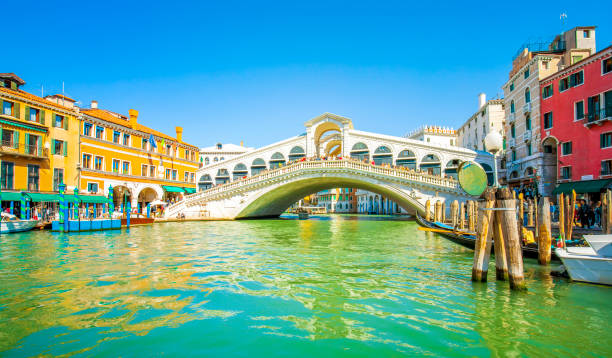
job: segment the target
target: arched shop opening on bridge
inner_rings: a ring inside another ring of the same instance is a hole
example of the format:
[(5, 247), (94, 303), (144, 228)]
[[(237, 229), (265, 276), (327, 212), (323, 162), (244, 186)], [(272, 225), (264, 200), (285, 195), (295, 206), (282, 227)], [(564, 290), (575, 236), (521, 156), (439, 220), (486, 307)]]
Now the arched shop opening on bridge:
[(305, 158), (306, 154), (304, 150), (301, 146), (295, 146), (290, 150), (289, 157), (289, 162), (292, 162), (300, 160), (303, 158)]
[(248, 170), (245, 164), (241, 163), (238, 163), (234, 168), (232, 175), (233, 180), (241, 179), (242, 178), (248, 176)]
[(213, 183), (211, 178), (209, 174), (204, 174), (199, 178), (198, 183), (198, 190), (201, 191), (207, 190), (213, 186)]
[(266, 170), (267, 169), (265, 161), (261, 158), (257, 158), (252, 162), (251, 169), (251, 175), (256, 175)]
[(453, 159), (447, 163), (444, 172), (445, 176), (455, 178), (453, 179), (458, 179), (458, 168), (461, 163), (461, 161), (457, 159)]
[(270, 169), (274, 169), (282, 166), (286, 164), (286, 162), (284, 156), (279, 152), (275, 152), (271, 157), (271, 158), (269, 162), (269, 167)]
[(218, 185), (224, 184), (230, 181), (230, 177), (229, 173), (227, 169), (218, 169), (217, 173), (215, 177), (215, 184)]
[(435, 175), (440, 176), (441, 174), (441, 164), (440, 160), (437, 155), (431, 154), (427, 154), (422, 160), (420, 165), (420, 169), (425, 172), (431, 175)]
[(493, 170), (491, 166), (485, 163), (479, 163), (484, 170), (487, 176), (487, 182), (489, 186), (493, 186), (494, 184), (494, 174)]
[(373, 155), (373, 160), (376, 165), (392, 165), (393, 161), (393, 157), (391, 149), (390, 149), (386, 146), (379, 146), (375, 151)]
[(369, 150), (366, 144), (365, 144), (361, 142), (354, 144), (351, 150), (350, 154), (351, 158), (357, 159), (361, 161), (369, 161)]
[(397, 158), (396, 161), (396, 166), (399, 166), (408, 168), (414, 170), (416, 170), (416, 157), (414, 153), (412, 151), (408, 150), (404, 150), (399, 153)]

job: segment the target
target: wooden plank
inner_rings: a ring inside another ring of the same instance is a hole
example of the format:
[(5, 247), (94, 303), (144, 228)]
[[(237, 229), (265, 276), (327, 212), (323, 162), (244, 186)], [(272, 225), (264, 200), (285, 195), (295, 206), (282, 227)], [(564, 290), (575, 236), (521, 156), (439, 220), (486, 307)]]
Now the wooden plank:
[[(476, 234), (476, 239), (472, 275), (472, 281), (477, 282), (486, 282), (487, 280), (488, 269), (492, 242), (492, 227), (491, 222), (493, 211), (491, 210), (479, 210), (477, 215), (478, 219)], [(484, 201), (480, 203), (480, 209), (492, 209), (495, 204), (495, 189), (489, 188), (483, 193)], [(473, 209), (473, 201), (468, 205)]]

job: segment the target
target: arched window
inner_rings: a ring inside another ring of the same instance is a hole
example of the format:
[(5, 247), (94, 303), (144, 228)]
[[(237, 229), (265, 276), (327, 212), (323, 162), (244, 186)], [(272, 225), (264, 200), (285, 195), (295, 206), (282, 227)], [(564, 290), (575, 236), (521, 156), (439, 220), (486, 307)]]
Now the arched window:
[(234, 167), (232, 175), (233, 179), (234, 180), (239, 179), (245, 176), (248, 176), (248, 170), (245, 164), (239, 163)]
[(286, 163), (284, 157), (280, 152), (275, 152), (271, 157), (269, 164), (270, 169), (274, 169), (279, 167), (285, 164)]
[(511, 179), (516, 179), (520, 176), (519, 175), (517, 171), (513, 171), (512, 173), (511, 171), (510, 178)]
[(353, 158), (357, 159), (361, 161), (365, 160), (369, 160), (369, 151), (368, 146), (361, 142), (357, 142), (352, 148), (350, 154), (351, 158)]
[(493, 170), (490, 165), (489, 165), (485, 163), (478, 163), (481, 165), (485, 172), (487, 176), (487, 182), (489, 186), (493, 186), (494, 184), (494, 174)]
[(215, 178), (215, 182), (217, 185), (222, 184), (224, 184), (230, 181), (230, 178), (229, 173), (227, 169), (219, 169)]
[(291, 162), (299, 160), (304, 157), (305, 157), (305, 153), (304, 149), (300, 146), (295, 146), (290, 150), (289, 157), (289, 161)]
[(214, 157), (213, 161), (216, 162), (218, 162), (218, 157)]
[(264, 160), (260, 158), (256, 158), (252, 163), (251, 168), (251, 175), (256, 175), (265, 170), (266, 168), (266, 164)]
[(224, 159), (224, 157), (220, 157), (220, 161), (223, 161)]
[(431, 175), (441, 175), (441, 164), (440, 160), (436, 155), (432, 154), (427, 154), (421, 161), (420, 165), (420, 169), (426, 172)]
[(530, 103), (531, 99), (530, 95), (530, 91), (529, 88), (526, 88), (525, 91), (525, 101), (526, 103)]
[(392, 163), (392, 151), (386, 146), (379, 146), (375, 151), (373, 155), (373, 161), (374, 161), (376, 165), (380, 165), (387, 164), (391, 165)]
[(210, 160), (209, 157), (206, 157), (204, 161), (205, 162), (205, 166), (206, 165), (210, 164)]
[(514, 100), (512, 100), (510, 106), (510, 111), (511, 113), (515, 113), (515, 105)]
[(416, 157), (414, 153), (412, 151), (408, 150), (404, 150), (399, 153), (397, 158), (396, 161), (396, 165), (399, 166), (405, 167), (414, 170), (416, 169)]
[(199, 191), (203, 191), (208, 189), (212, 187), (212, 180), (210, 176), (211, 175), (205, 174), (201, 176), (198, 181), (198, 189)]
[(449, 176), (455, 178), (453, 179), (458, 179), (457, 171), (461, 161), (457, 159), (453, 159), (446, 164), (445, 170), (444, 172), (446, 176)]

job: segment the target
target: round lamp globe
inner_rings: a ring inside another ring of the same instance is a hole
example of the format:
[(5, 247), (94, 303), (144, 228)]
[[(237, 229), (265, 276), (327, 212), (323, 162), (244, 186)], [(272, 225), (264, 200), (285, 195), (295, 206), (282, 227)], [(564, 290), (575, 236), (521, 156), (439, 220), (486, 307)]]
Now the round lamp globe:
[(489, 152), (495, 153), (502, 149), (503, 145), (503, 139), (501, 135), (497, 132), (489, 132), (491, 133), (487, 134), (484, 140), (486, 148)]

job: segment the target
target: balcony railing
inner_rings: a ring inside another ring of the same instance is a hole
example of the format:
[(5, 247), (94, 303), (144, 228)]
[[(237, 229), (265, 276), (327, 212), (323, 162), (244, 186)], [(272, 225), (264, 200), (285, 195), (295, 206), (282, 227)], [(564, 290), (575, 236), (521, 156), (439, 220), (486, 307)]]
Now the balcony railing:
[(509, 117), (508, 118), (508, 122), (510, 123), (514, 122), (516, 118), (516, 114), (514, 113), (510, 113)]
[(587, 125), (597, 124), (607, 120), (612, 120), (612, 108), (608, 107), (605, 107), (593, 110), (585, 115), (587, 119)]
[(48, 154), (49, 152), (47, 148), (43, 148), (36, 145), (27, 145), (18, 143), (16, 144), (12, 141), (4, 141), (4, 139), (1, 143), (1, 152), (5, 154), (10, 154), (22, 156), (27, 156), (35, 158), (48, 158)]
[(523, 112), (526, 113), (530, 113), (532, 109), (531, 106), (531, 102), (524, 104), (523, 107)]
[(510, 138), (508, 141), (509, 148), (510, 147), (515, 147), (516, 145), (516, 143), (515, 138)]
[(523, 137), (523, 141), (526, 142), (530, 141), (532, 136), (531, 130), (528, 130), (524, 132)]

